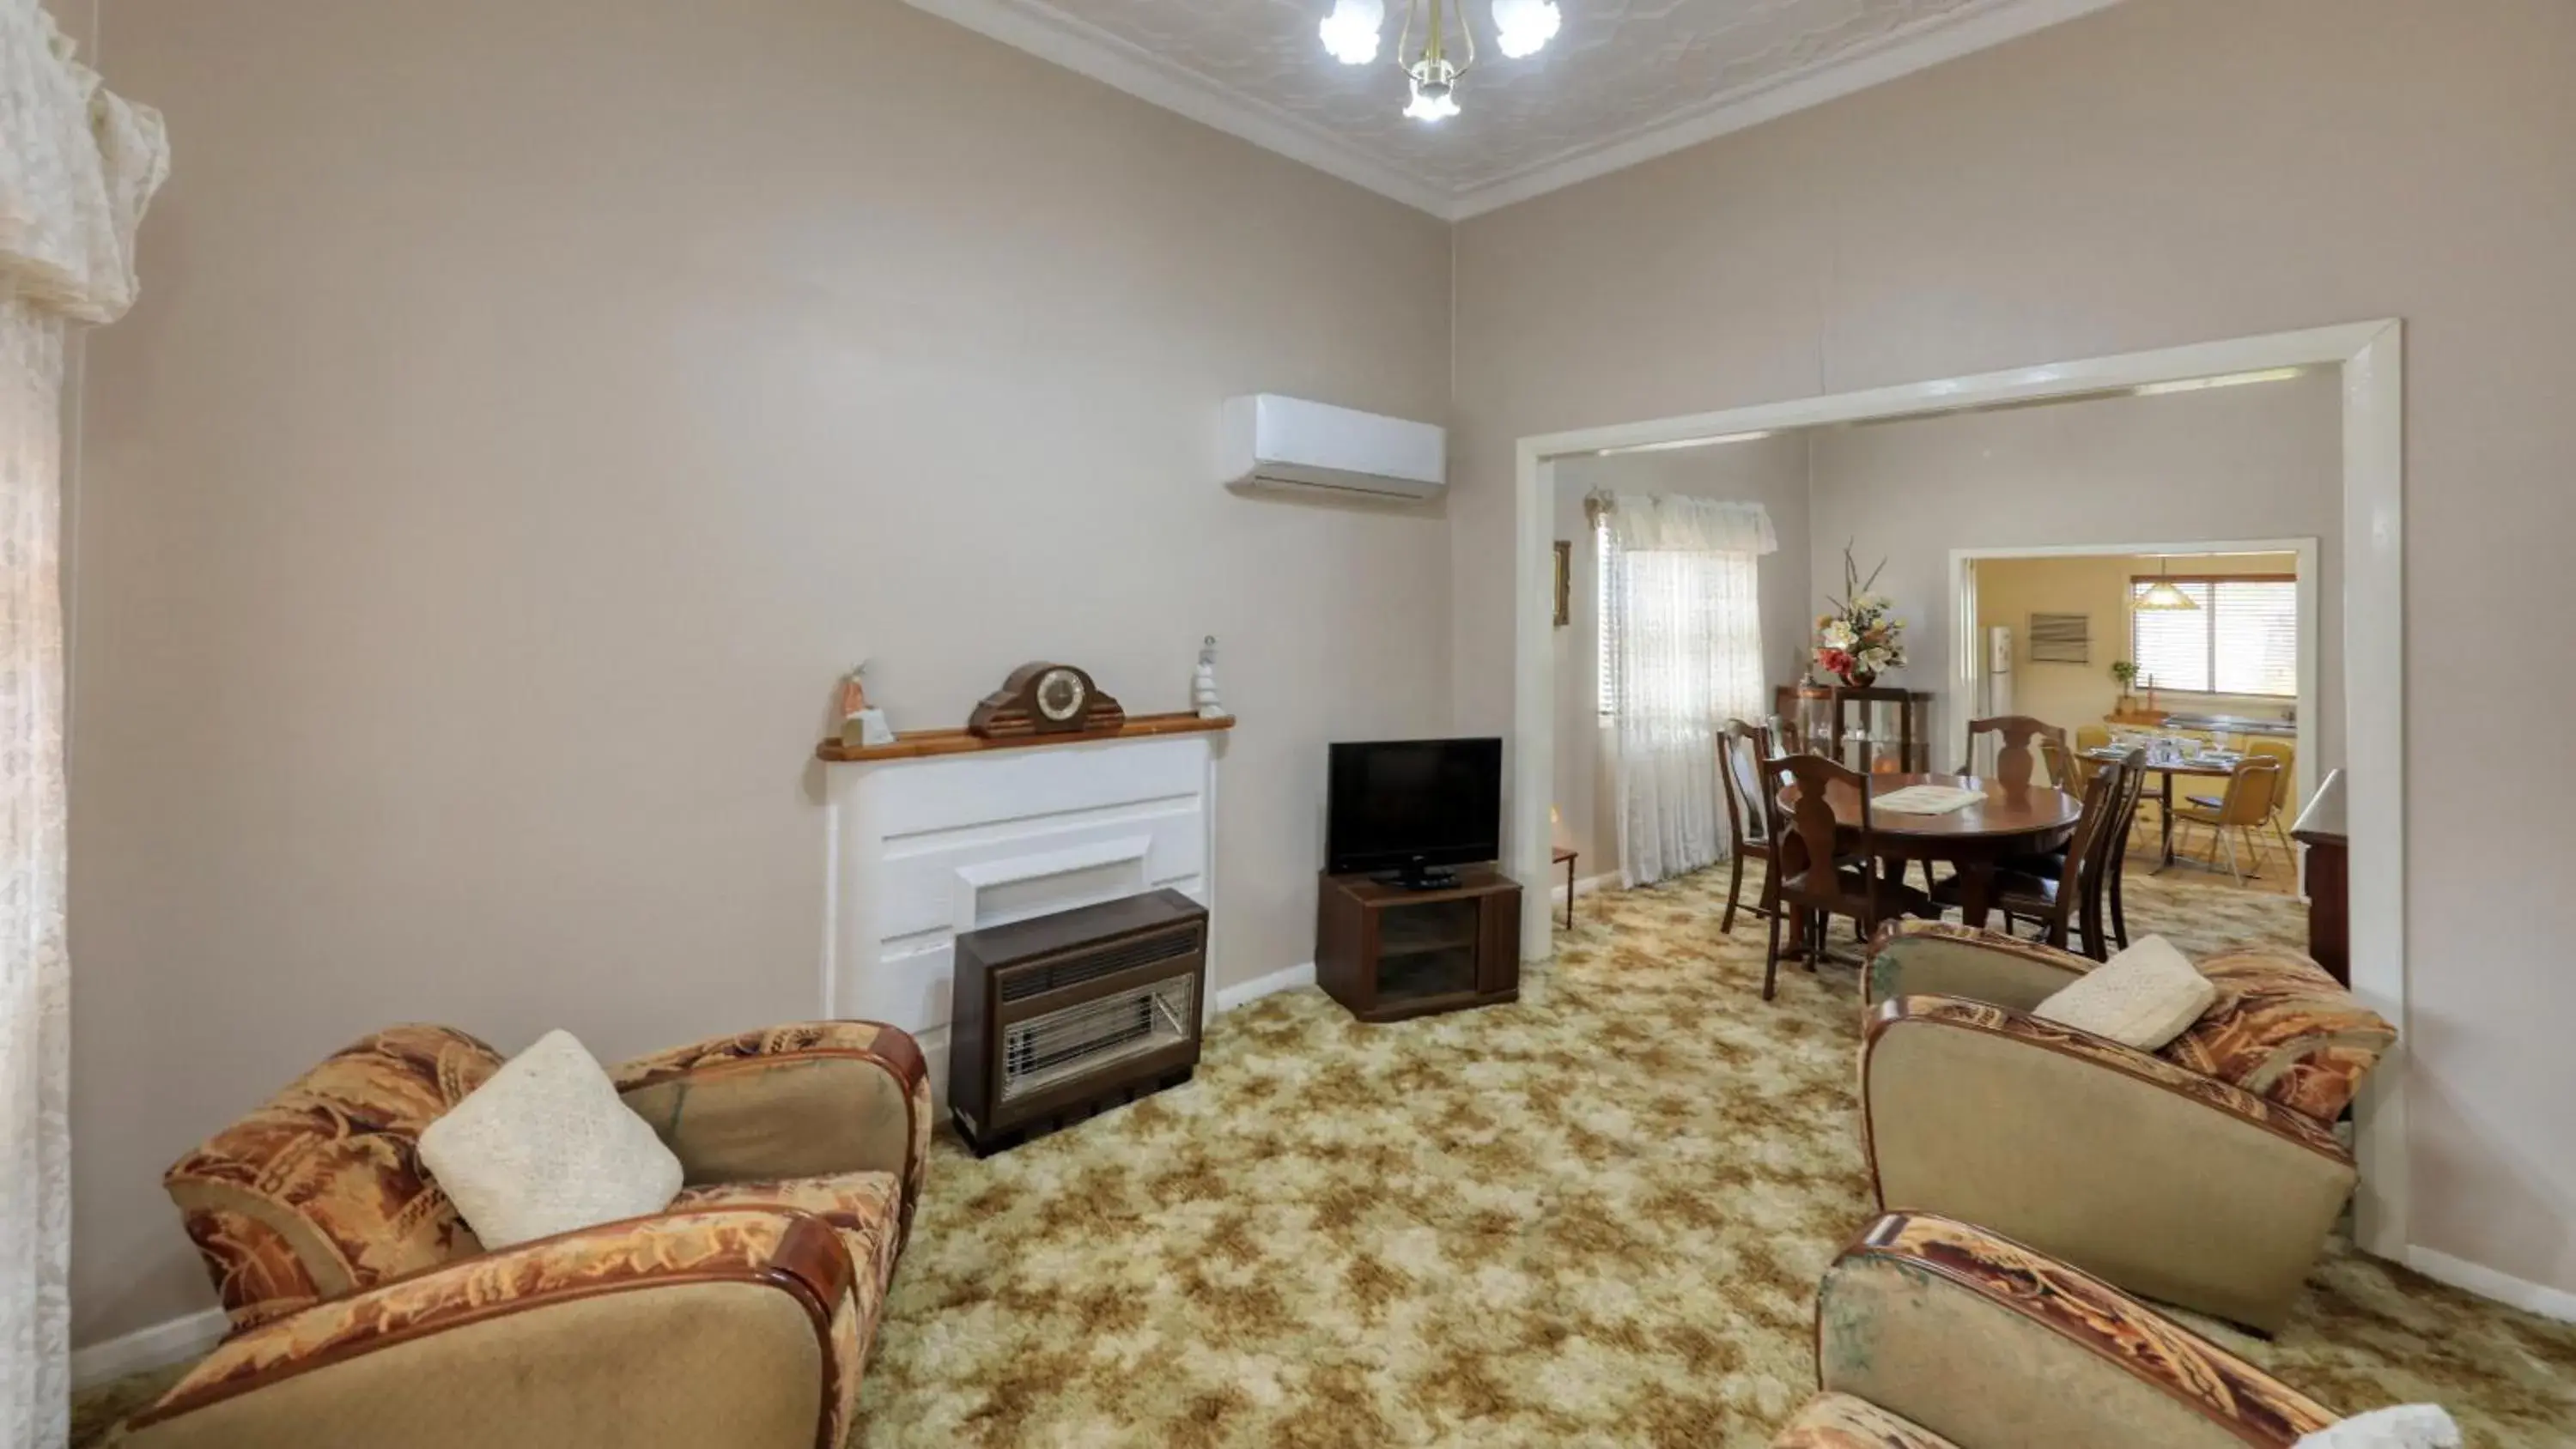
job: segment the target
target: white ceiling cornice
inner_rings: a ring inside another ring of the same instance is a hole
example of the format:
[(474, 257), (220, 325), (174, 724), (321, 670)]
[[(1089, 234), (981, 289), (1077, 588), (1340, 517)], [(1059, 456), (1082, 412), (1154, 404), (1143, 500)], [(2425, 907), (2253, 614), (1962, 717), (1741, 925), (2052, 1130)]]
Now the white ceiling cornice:
[[(1544, 150), (1526, 158), (1507, 153), (1463, 182), (1442, 178), (1336, 128), (1348, 114), (1327, 109), (1312, 93), (1282, 92), (1297, 110), (1213, 77), (1173, 57), (1067, 12), (1078, 0), (905, 0), (917, 8), (1425, 212), (1454, 222), (1635, 165), (2107, 7), (2119, 0), (1956, 0), (1917, 4), (1921, 17), (1829, 47), (1817, 46), (1815, 58), (1694, 97), (1631, 124), (1538, 128), (1510, 143)], [(1320, 77), (1339, 72), (1309, 35)], [(1532, 90), (1553, 77), (1520, 78)], [(1267, 38), (1275, 64), (1282, 37)], [(1641, 55), (1634, 65), (1663, 63)]]
[(1052, 9), (1011, 0), (905, 0), (910, 5), (1199, 122), (1436, 216), (1454, 220), (1454, 199), (1442, 188), (1414, 179), (1325, 130), (1215, 82), (1099, 28)]
[(1704, 105), (1633, 132), (1535, 162), (1516, 175), (1454, 194), (1445, 213), (1453, 221), (1462, 220), (1610, 173), (1808, 108), (2111, 6), (2119, 0), (1987, 0), (1969, 10), (1915, 24), (1805, 70), (1717, 95)]

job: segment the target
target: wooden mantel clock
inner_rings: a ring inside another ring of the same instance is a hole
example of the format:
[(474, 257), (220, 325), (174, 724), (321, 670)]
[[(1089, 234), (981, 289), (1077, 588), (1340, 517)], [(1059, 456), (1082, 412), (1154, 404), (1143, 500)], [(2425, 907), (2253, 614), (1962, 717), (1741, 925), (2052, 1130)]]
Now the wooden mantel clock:
[(1125, 712), (1116, 700), (1101, 692), (1087, 672), (1073, 666), (1035, 661), (1015, 669), (1000, 688), (980, 702), (971, 715), (966, 730), (975, 737), (990, 740), (1115, 731), (1125, 725)]

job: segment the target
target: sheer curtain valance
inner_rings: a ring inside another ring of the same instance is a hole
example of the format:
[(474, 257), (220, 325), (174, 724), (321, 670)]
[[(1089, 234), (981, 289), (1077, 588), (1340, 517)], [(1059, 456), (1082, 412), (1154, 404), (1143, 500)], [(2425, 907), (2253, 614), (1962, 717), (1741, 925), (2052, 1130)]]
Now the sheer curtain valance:
[(1760, 556), (1776, 552), (1779, 544), (1766, 508), (1758, 503), (1727, 501), (1689, 495), (1646, 495), (1595, 493), (1586, 499), (1587, 514), (1597, 523), (1605, 520), (1622, 547), (1635, 551), (1708, 552)]
[(0, 0), (0, 1443), (57, 1449), (67, 1441), (69, 1385), (69, 986), (65, 928), (64, 648), (60, 556), (62, 413), (65, 341), (71, 326), (115, 321), (135, 299), (134, 237), (142, 212), (168, 170), (161, 117), (106, 91), (36, 0)]
[(0, 294), (73, 323), (107, 323), (123, 315), (137, 294), (133, 240), (145, 206), (166, 175), (169, 154), (161, 116), (106, 91), (99, 76), (74, 58), (74, 47), (36, 0), (0, 0)]
[(1603, 591), (1602, 667), (1615, 683), (1616, 786), (1623, 881), (1633, 886), (1699, 869), (1721, 859), (1727, 847), (1717, 770), (1718, 727), (1730, 716), (1759, 717), (1764, 711), (1758, 560), (1779, 547), (1764, 506), (1685, 495), (1593, 495), (1586, 505), (1600, 532)]

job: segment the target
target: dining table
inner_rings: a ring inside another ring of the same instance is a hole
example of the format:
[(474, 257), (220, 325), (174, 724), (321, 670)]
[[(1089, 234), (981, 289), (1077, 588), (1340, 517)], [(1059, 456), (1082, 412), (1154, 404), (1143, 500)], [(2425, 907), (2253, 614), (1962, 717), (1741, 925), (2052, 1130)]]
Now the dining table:
[[(1875, 852), (1888, 867), (1890, 880), (1901, 880), (1906, 866), (1917, 861), (1947, 863), (1958, 873), (1962, 919), (1970, 927), (1984, 927), (1990, 913), (1996, 868), (2006, 860), (2056, 849), (2069, 841), (2082, 815), (2082, 802), (2074, 795), (2045, 784), (2010, 785), (1998, 779), (1951, 773), (1914, 772), (1871, 775), (1869, 789), (1873, 799), (1919, 784), (1982, 793), (1983, 799), (1942, 814), (1909, 814), (1872, 807), (1868, 816)], [(1859, 789), (1839, 781), (1827, 790), (1840, 834), (1858, 837), (1862, 804)], [(1784, 811), (1800, 798), (1798, 785), (1785, 787), (1780, 797)]]

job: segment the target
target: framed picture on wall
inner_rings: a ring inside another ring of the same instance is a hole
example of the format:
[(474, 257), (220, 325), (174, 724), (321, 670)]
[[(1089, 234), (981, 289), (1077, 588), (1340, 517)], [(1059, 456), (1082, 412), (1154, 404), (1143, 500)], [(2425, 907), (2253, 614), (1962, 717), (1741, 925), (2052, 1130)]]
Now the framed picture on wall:
[(1554, 545), (1553, 606), (1553, 622), (1555, 627), (1566, 627), (1570, 625), (1570, 566), (1571, 544), (1569, 540), (1557, 540)]

